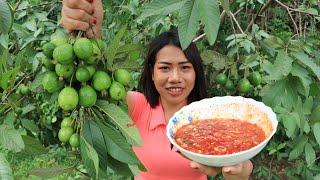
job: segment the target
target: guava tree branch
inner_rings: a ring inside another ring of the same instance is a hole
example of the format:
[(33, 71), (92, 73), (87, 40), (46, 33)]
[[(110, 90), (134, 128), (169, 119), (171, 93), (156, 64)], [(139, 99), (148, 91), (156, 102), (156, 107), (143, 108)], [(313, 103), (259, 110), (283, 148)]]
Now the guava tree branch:
[[(192, 42), (195, 42), (202, 38), (207, 34), (204, 33), (200, 35), (195, 38), (194, 38)], [(227, 12), (223, 11), (220, 16), (221, 23), (224, 19), (226, 14), (226, 13)], [(235, 15), (239, 13), (243, 8), (240, 8), (240, 9), (236, 11), (233, 15)]]
[(252, 18), (250, 22), (245, 31), (246, 32), (250, 31), (249, 30), (252, 26), (260, 14), (262, 14), (269, 6), (273, 0), (268, 0), (266, 3), (259, 11), (254, 17), (255, 18)]
[(235, 23), (238, 29), (239, 29), (242, 34), (244, 34), (244, 32), (238, 22), (233, 13), (230, 12), (230, 15), (232, 19)]
[(313, 16), (320, 17), (319, 15), (317, 15), (307, 12), (297, 9), (292, 8), (286, 5), (278, 0), (273, 0), (276, 2), (281, 6), (286, 9), (292, 11), (301, 13), (308, 14)]
[(294, 18), (293, 18), (289, 9), (286, 9), (294, 26), (294, 28), (297, 34), (299, 35), (299, 30), (297, 24), (295, 22)]

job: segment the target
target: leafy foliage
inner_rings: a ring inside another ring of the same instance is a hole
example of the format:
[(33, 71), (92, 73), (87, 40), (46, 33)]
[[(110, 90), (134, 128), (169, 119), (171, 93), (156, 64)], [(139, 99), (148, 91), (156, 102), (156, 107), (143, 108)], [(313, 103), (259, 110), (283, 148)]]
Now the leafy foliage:
[[(257, 158), (264, 159), (255, 164), (254, 177), (258, 179), (319, 179), (320, 167), (318, 162), (320, 146), (320, 68), (319, 9), (316, 1), (267, 1), (239, 0), (235, 1), (221, 0), (162, 0), (144, 1), (130, 0), (128, 1), (104, 1), (105, 17), (102, 33), (106, 40), (107, 46), (102, 62), (107, 71), (125, 67), (134, 71), (134, 82), (125, 88), (132, 90), (136, 89), (146, 47), (151, 38), (172, 26), (177, 26), (182, 47), (186, 48), (192, 41), (196, 42), (202, 54), (206, 78), (209, 86), (208, 91), (211, 96), (230, 95), (239, 95), (253, 98), (270, 106), (277, 114), (279, 126), (276, 134), (267, 147)], [(50, 40), (50, 34), (57, 31), (61, 6), (60, 1), (25, 0), (0, 1), (0, 94), (0, 148), (10, 152), (31, 155), (49, 153), (45, 146), (58, 143), (57, 137), (61, 120), (67, 115), (60, 110), (56, 102), (58, 94), (49, 94), (43, 91), (41, 83), (45, 71), (39, 50), (43, 43)], [(84, 174), (88, 173), (95, 179), (106, 177), (112, 171), (118, 174), (117, 178), (129, 177), (145, 169), (134, 154), (131, 145), (142, 145), (137, 129), (128, 125), (131, 121), (127, 114), (125, 103), (121, 101), (115, 102), (106, 98), (98, 103), (91, 109), (81, 109), (70, 114), (82, 128), (76, 127), (81, 133), (80, 154), (74, 158), (82, 159), (81, 165)], [(6, 159), (0, 156), (0, 174), (11, 175), (11, 171)], [(247, 93), (240, 92), (237, 87), (242, 79), (249, 79), (251, 84)], [(71, 170), (76, 164), (68, 164), (64, 167), (53, 168), (56, 174)], [(217, 83), (216, 76), (222, 73), (226, 76), (230, 86)], [(47, 169), (39, 169), (32, 172), (43, 177), (52, 177), (53, 174), (47, 173)], [(254, 71), (261, 75), (261, 80), (255, 86), (251, 77)], [(24, 95), (19, 92), (22, 84), (30, 88), (29, 94)], [(271, 167), (268, 163), (276, 165)]]
[(0, 2), (0, 6), (2, 7), (0, 10), (0, 29), (1, 35), (9, 32), (12, 26), (13, 19), (11, 10), (8, 4), (5, 0), (1, 0)]
[(5, 155), (2, 153), (0, 153), (0, 175), (1, 179), (4, 179), (13, 180), (12, 171), (10, 165), (6, 159)]

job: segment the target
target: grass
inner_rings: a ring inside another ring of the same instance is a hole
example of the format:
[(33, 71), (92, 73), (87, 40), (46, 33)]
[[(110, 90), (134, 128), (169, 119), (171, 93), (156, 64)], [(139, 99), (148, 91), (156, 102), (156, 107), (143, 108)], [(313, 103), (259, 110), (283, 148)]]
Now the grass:
[[(13, 154), (9, 153), (7, 157), (9, 162), (10, 162), (13, 173), (14, 179), (24, 179), (37, 180), (42, 178), (29, 174), (31, 170), (38, 168), (42, 168), (63, 167), (67, 167), (74, 166), (78, 162), (77, 155), (73, 152), (71, 152), (63, 147), (53, 146), (49, 148), (49, 152), (45, 154), (37, 155)], [(50, 179), (83, 179), (84, 177), (81, 172), (75, 170), (71, 170), (66, 173), (61, 174), (55, 177), (49, 178)]]
[[(40, 180), (44, 178), (30, 174), (31, 170), (39, 168), (43, 168), (66, 167), (71, 167), (76, 165), (76, 168), (72, 168), (72, 169), (64, 173), (57, 175), (57, 172), (53, 173), (58, 176), (56, 176), (44, 179), (57, 180), (74, 180), (79, 179), (83, 180), (90, 179), (89, 177), (85, 175), (86, 171), (83, 165), (79, 162), (80, 158), (76, 152), (66, 148), (57, 145), (48, 147), (49, 151), (48, 153), (39, 155), (30, 155), (13, 153), (9, 153), (7, 157), (12, 169), (13, 173), (14, 179), (25, 180)], [(127, 178), (118, 175), (108, 171), (108, 179), (113, 180), (128, 180), (132, 178)]]

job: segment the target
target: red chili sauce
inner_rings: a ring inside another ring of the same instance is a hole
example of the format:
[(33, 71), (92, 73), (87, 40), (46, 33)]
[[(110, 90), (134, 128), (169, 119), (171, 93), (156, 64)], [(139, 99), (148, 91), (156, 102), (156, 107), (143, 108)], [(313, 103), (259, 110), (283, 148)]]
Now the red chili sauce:
[(207, 120), (195, 121), (189, 124), (183, 126), (177, 130), (175, 137), (175, 141), (183, 148), (193, 152), (210, 155), (219, 155), (230, 154), (238, 152), (249, 149), (255, 146), (264, 140), (266, 136), (264, 132), (261, 128), (254, 124), (247, 122), (238, 120), (230, 119), (209, 119)]

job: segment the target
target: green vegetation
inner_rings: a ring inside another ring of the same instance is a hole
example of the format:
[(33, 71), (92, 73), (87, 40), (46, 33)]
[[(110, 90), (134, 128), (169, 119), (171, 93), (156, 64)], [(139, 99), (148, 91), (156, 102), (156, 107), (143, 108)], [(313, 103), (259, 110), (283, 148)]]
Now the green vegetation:
[[(32, 169), (56, 166), (54, 179), (79, 178), (90, 177), (94, 178), (111, 177), (115, 179), (129, 178), (143, 168), (132, 152), (131, 145), (141, 143), (137, 131), (126, 126), (131, 121), (127, 114), (124, 99), (126, 91), (136, 89), (147, 45), (152, 37), (173, 26), (178, 26), (182, 47), (186, 48), (193, 39), (199, 48), (202, 56), (210, 96), (239, 95), (262, 101), (276, 112), (280, 124), (277, 132), (265, 149), (253, 161), (255, 167), (252, 177), (256, 179), (320, 179), (320, 173), (320, 58), (319, 2), (312, 0), (299, 1), (295, 0), (260, 0), (256, 1), (240, 0), (200, 1), (190, 0), (176, 1), (166, 0), (140, 1), (135, 0), (121, 1), (103, 1), (105, 17), (103, 24), (102, 39), (87, 39), (80, 31), (67, 34), (58, 25), (61, 6), (61, 1), (27, 0), (0, 1), (0, 151), (0, 169), (6, 169), (0, 175), (8, 179), (40, 179), (30, 174)], [(120, 146), (110, 148), (102, 139), (102, 136)], [(119, 149), (129, 158), (125, 159), (116, 155), (115, 149)], [(39, 177), (48, 177), (50, 173), (40, 171)], [(83, 100), (90, 95), (92, 102)], [(68, 116), (73, 122), (63, 121)], [(135, 166), (129, 168), (128, 164), (133, 162)], [(63, 133), (59, 133), (62, 129), (70, 129)], [(75, 168), (68, 169), (59, 167), (67, 167), (74, 166)], [(111, 161), (98, 161), (103, 158)]]

